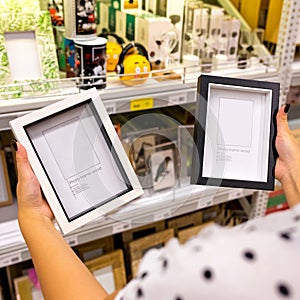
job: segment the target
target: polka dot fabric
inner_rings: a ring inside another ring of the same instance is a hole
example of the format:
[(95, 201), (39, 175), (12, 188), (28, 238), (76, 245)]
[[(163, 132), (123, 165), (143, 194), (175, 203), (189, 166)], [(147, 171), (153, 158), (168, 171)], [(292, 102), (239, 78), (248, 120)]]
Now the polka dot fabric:
[(163, 249), (153, 249), (147, 252), (140, 265), (137, 277), (130, 282), (124, 289), (120, 291), (115, 299), (120, 300), (147, 299), (179, 300), (220, 299), (224, 300), (283, 299), (300, 299), (300, 204), (293, 209), (277, 213), (261, 218), (249, 221), (232, 229), (213, 225), (203, 230), (195, 237), (191, 239), (183, 245), (180, 245), (177, 239), (172, 239)]

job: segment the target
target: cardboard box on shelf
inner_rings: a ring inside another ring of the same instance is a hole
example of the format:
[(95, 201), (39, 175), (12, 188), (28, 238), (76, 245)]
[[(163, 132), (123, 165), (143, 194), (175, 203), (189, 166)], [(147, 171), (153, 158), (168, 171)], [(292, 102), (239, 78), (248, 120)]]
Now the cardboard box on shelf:
[(108, 31), (109, 25), (109, 5), (101, 2), (99, 8), (99, 23), (97, 26), (97, 32), (98, 34), (102, 32), (103, 29), (107, 29)]
[(116, 11), (117, 11), (114, 7), (110, 6), (109, 7), (109, 12), (108, 23), (108, 27), (109, 31), (115, 33), (116, 29)]
[(121, 11), (117, 10), (119, 11), (116, 11), (116, 20), (115, 33), (119, 36), (125, 40), (126, 38), (126, 19), (127, 15), (126, 12)]
[(221, 35), (222, 26), (223, 26), (224, 13), (224, 9), (220, 7), (212, 7), (214, 6), (210, 7), (210, 21), (209, 34), (209, 38), (215, 39), (216, 38)]
[[(262, 2), (266, 2), (268, 1), (256, 0), (249, 1), (245, 0), (241, 0), (239, 5), (240, 11), (243, 16), (251, 28), (253, 28), (253, 29), (258, 27), (260, 17)], [(275, 0), (277, 1), (279, 0)]]
[(82, 261), (86, 261), (100, 256), (104, 254), (106, 254), (114, 250), (114, 241), (113, 236), (108, 236), (103, 238), (75, 246), (73, 249), (74, 251)]
[(136, 19), (135, 15), (126, 13), (126, 33), (125, 38), (129, 41), (136, 41)]
[(175, 41), (173, 35), (170, 35), (170, 31), (172, 26), (170, 19), (162, 17), (150, 16), (152, 17), (146, 16), (147, 17), (139, 16), (136, 19), (136, 26), (135, 41), (140, 43), (148, 50), (149, 58), (153, 68), (155, 69), (156, 65), (160, 69), (164, 68), (166, 60), (170, 54), (170, 45)]
[[(264, 38), (266, 42), (273, 43), (277, 43), (279, 28), (280, 24), (281, 14), (283, 4), (283, 0), (251, 0), (253, 1), (243, 0), (238, 1), (234, 0), (231, 0), (234, 4), (250, 27), (254, 30), (256, 28), (265, 28), (265, 34)], [(300, 41), (300, 35), (299, 38)]]
[(239, 41), (239, 34), (241, 23), (240, 25), (240, 20), (236, 19), (237, 18), (232, 18), (230, 22), (229, 41), (228, 48), (228, 52), (227, 57), (228, 55), (228, 60), (235, 60), (237, 56)]
[(269, 198), (266, 211), (266, 214), (268, 214), (283, 210), (288, 209), (289, 207), (284, 193), (282, 189), (280, 189), (269, 193)]
[(283, 0), (270, 0), (269, 2), (266, 22), (265, 29), (265, 38), (264, 36), (265, 41), (272, 43), (277, 43), (279, 29), (280, 23)]
[(193, 237), (197, 236), (200, 232), (202, 230), (208, 226), (209, 226), (215, 223), (211, 221), (207, 222), (206, 222), (200, 225), (198, 225), (180, 230), (179, 230), (178, 234), (178, 238), (181, 244), (183, 244)]
[(128, 12), (115, 9), (113, 6), (109, 6), (108, 16), (109, 14), (108, 21), (108, 27), (110, 32), (115, 33), (119, 36), (126, 41), (126, 40), (131, 41), (136, 41), (135, 33), (136, 31), (136, 15), (140, 12), (136, 10), (132, 10), (130, 13)]
[(168, 0), (146, 0), (143, 6), (145, 10), (156, 15), (163, 17), (169, 18), (173, 27), (171, 29), (177, 37), (177, 43), (174, 47), (171, 52), (172, 59), (176, 61), (180, 60), (182, 44), (183, 21), (184, 19), (184, 6), (185, 0), (178, 0), (174, 1)]
[(143, 225), (140, 226), (121, 233), (122, 246), (124, 250), (124, 254), (125, 258), (126, 268), (128, 272), (131, 270), (131, 260), (130, 255), (129, 244), (134, 241), (145, 237), (154, 234), (156, 234), (165, 230), (166, 229), (164, 221), (159, 221), (154, 223)]
[(198, 5), (190, 5), (185, 8), (185, 21), (186, 33), (190, 34), (195, 34), (207, 37), (209, 28), (209, 9)]
[(131, 262), (131, 274), (134, 278), (136, 276), (139, 264), (142, 258), (146, 252), (152, 248), (159, 248), (164, 246), (168, 241), (174, 237), (174, 230), (171, 228), (140, 238), (129, 243), (129, 247)]
[(202, 211), (198, 211), (191, 213), (172, 218), (172, 219), (167, 220), (167, 228), (173, 228), (174, 230), (175, 236), (178, 236), (178, 232), (181, 230), (189, 228), (194, 226), (201, 225), (203, 222), (203, 216)]

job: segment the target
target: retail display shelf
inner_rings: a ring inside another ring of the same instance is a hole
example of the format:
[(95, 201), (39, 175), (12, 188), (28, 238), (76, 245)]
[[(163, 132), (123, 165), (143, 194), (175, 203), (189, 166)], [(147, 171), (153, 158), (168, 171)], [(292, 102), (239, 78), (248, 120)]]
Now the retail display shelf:
[[(206, 74), (210, 75), (219, 76), (225, 76), (238, 78), (251, 79), (273, 81), (279, 81), (279, 78), (277, 70), (275, 66), (275, 56), (269, 66), (259, 63), (256, 58), (252, 60), (249, 60), (249, 66), (244, 69), (240, 69), (236, 67), (236, 62), (228, 63), (224, 64), (220, 63), (217, 67), (213, 67), (212, 71)], [(185, 75), (185, 81), (188, 82), (195, 80), (199, 77), (202, 71), (198, 70), (195, 66), (193, 72), (188, 70)]]
[[(72, 246), (73, 246), (118, 233), (137, 227), (173, 217), (232, 200), (249, 196), (254, 194), (255, 190), (221, 188), (191, 185), (186, 185), (154, 194), (148, 193), (116, 211), (108, 216), (98, 219), (65, 236), (65, 240)], [(24, 240), (21, 234), (17, 220), (13, 220), (0, 223), (0, 267), (8, 266), (31, 258)]]
[[(220, 188), (186, 185), (155, 193), (146, 191), (145, 195), (106, 217), (94, 221), (70, 234), (65, 237), (66, 241), (73, 246), (122, 232), (133, 228), (174, 217), (235, 199), (258, 194), (253, 190)], [(179, 80), (159, 80), (153, 76), (140, 85), (130, 86), (125, 86), (117, 76), (107, 76), (107, 88), (98, 91), (109, 114), (128, 112), (132, 110), (132, 101), (141, 101), (151, 99), (152, 106), (146, 108), (153, 108), (184, 104), (196, 101), (197, 80), (201, 73), (201, 66), (193, 66), (176, 70), (181, 76)], [(76, 87), (76, 79), (66, 79), (61, 81), (61, 88), (49, 93), (33, 97), (4, 100), (0, 100), (0, 130), (9, 130), (9, 121), (20, 116), (63, 99), (73, 94), (82, 92)], [(17, 220), (13, 220), (0, 223), (0, 268), (30, 259), (29, 253), (20, 231)], [(223, 76), (273, 81), (278, 81), (279, 77), (276, 68), (265, 66), (261, 64), (256, 64), (242, 70), (233, 65), (228, 65), (217, 69), (213, 68), (211, 75)], [(141, 110), (145, 107), (142, 104), (140, 108), (134, 110)]]
[[(194, 102), (196, 99), (196, 92), (197, 80), (201, 73), (201, 66), (193, 66), (189, 67), (182, 67), (172, 70), (180, 74), (181, 78), (174, 80), (159, 80), (157, 75), (149, 78), (142, 84), (131, 86), (124, 85), (116, 75), (111, 75), (107, 77), (107, 88), (98, 91), (107, 109), (109, 114), (127, 112), (131, 110), (130, 104), (132, 100), (153, 98), (153, 108), (165, 106), (183, 104), (189, 102)], [(58, 81), (60, 88), (41, 95), (31, 96), (23, 98), (0, 100), (0, 130), (5, 130), (9, 129), (9, 121), (27, 113), (61, 100), (73, 94), (80, 93), (80, 89), (76, 87), (76, 79), (72, 78), (70, 79), (63, 79)], [(227, 64), (216, 69), (214, 69), (209, 74), (214, 75), (273, 81), (279, 81), (278, 73), (275, 67), (268, 67), (262, 64), (257, 64), (250, 66), (246, 69), (239, 69), (233, 64)]]
[[(137, 100), (149, 99), (149, 97), (153, 100), (150, 108), (163, 107), (165, 106), (183, 104), (189, 102), (195, 102), (196, 98), (196, 85), (186, 84), (179, 82), (164, 82), (154, 85), (152, 79), (148, 79), (148, 83), (138, 87), (122, 87), (118, 89), (111, 89), (99, 90), (100, 95), (109, 114), (119, 113), (131, 111), (131, 102)], [(9, 121), (32, 111), (61, 100), (74, 94), (74, 90), (71, 94), (66, 92), (62, 95), (37, 98), (27, 99), (17, 99), (0, 101), (0, 130), (5, 130), (9, 129)]]

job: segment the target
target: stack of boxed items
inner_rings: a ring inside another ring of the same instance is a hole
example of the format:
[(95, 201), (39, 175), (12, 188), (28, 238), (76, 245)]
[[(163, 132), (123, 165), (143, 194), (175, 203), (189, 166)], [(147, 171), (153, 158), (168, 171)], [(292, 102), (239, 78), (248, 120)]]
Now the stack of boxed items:
[(239, 41), (240, 25), (240, 20), (236, 18), (226, 15), (224, 9), (220, 7), (205, 4), (201, 1), (187, 1), (185, 9), (184, 35), (183, 40), (182, 58), (183, 64), (187, 66), (192, 65), (202, 65), (201, 72), (211, 72), (213, 65), (222, 68), (228, 62), (235, 62), (237, 58)]
[(241, 25), (239, 19), (227, 15), (222, 7), (205, 4), (201, 1), (159, 1), (149, 0), (145, 1), (139, 0), (134, 1), (118, 0), (113, 0), (99, 3), (99, 17), (100, 21), (96, 32), (102, 32), (103, 29), (114, 33), (128, 43), (133, 41), (142, 44), (147, 50), (148, 56), (152, 70), (171, 69), (178, 66), (179, 67), (181, 63), (185, 66), (199, 66), (199, 72), (211, 72), (214, 65), (217, 68), (223, 68), (225, 64), (236, 65), (241, 68), (245, 68), (247, 64), (236, 64), (238, 54), (240, 30)]
[(126, 42), (135, 42), (144, 46), (147, 51), (150, 63), (153, 70), (163, 69), (171, 65), (173, 66), (180, 61), (181, 37), (183, 23), (184, 1), (165, 1), (163, 8), (156, 6), (156, 1), (146, 1), (143, 5), (140, 1), (131, 1), (131, 4), (123, 0), (115, 1), (113, 0), (109, 3), (100, 2), (100, 10), (99, 14), (100, 20), (97, 30), (99, 32), (106, 30), (114, 33)]

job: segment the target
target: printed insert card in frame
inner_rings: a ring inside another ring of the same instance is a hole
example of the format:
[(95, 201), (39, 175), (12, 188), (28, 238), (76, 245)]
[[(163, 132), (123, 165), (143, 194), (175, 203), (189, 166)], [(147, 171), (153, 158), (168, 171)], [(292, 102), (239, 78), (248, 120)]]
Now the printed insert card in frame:
[(38, 178), (47, 200), (63, 233), (67, 233), (79, 227), (116, 209), (143, 194), (142, 189), (111, 121), (95, 87), (83, 93), (77, 94), (11, 121), (10, 124), (15, 135), (19, 142), (26, 148), (31, 166)]
[[(0, 75), (0, 88), (1, 98), (15, 98), (47, 91), (53, 87), (54, 83), (43, 83), (43, 81), (50, 79), (59, 79), (58, 63), (56, 53), (56, 49), (49, 12), (45, 11), (27, 12), (0, 12), (0, 58), (1, 62)], [(25, 82), (31, 82), (25, 86)]]
[(279, 101), (279, 83), (204, 75), (201, 75), (198, 80), (198, 87), (194, 136), (195, 142), (193, 152), (193, 166), (191, 183), (195, 184), (268, 190), (274, 190), (274, 171), (277, 153), (275, 148), (276, 128), (276, 117)]

